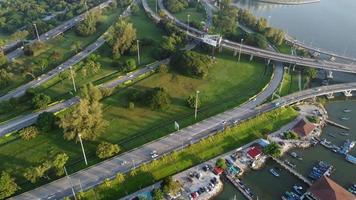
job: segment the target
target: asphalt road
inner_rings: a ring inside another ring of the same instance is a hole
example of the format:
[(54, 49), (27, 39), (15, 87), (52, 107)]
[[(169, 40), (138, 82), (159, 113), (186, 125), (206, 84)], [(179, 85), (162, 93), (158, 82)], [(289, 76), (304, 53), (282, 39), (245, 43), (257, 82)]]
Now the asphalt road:
[[(103, 35), (99, 37), (96, 41), (88, 46), (82, 51), (72, 57), (52, 70), (45, 74), (43, 74), (39, 77), (19, 87), (0, 97), (0, 101), (8, 100), (15, 97), (19, 97), (25, 94), (26, 90), (30, 88), (34, 88), (48, 81), (53, 78), (61, 72), (66, 70), (72, 66), (78, 63), (84, 59), (100, 47), (105, 43), (105, 38), (104, 40), (105, 32)], [(130, 6), (123, 12), (124, 13), (120, 16), (126, 16), (129, 14)]]
[[(44, 110), (18, 117), (0, 124), (0, 138), (8, 133), (22, 129), (35, 123), (37, 119), (38, 115), (44, 112), (57, 112), (70, 107), (80, 102), (78, 97), (74, 97), (70, 99), (52, 106)], [(131, 73), (113, 80), (107, 83), (100, 85), (100, 87), (114, 88), (118, 85), (127, 82), (125, 81), (133, 80), (137, 78), (141, 75), (156, 69), (160, 64), (166, 64), (170, 61), (167, 59), (147, 66), (143, 68)]]
[[(43, 34), (39, 36), (40, 40), (40, 41), (44, 42), (51, 39), (68, 30), (75, 26), (78, 23), (84, 20), (85, 14), (86, 13), (83, 13), (65, 22), (58, 26)], [(11, 61), (22, 55), (23, 55), (23, 48), (20, 47), (13, 51), (7, 54), (7, 58)], [(97, 9), (102, 9), (108, 6), (112, 1), (113, 0), (109, 0), (103, 3), (102, 3), (97, 6), (90, 9), (90, 11)], [(33, 43), (33, 42), (37, 41), (37, 37), (36, 39), (30, 41), (29, 43)], [(11, 43), (8, 48), (9, 48), (15, 43)]]

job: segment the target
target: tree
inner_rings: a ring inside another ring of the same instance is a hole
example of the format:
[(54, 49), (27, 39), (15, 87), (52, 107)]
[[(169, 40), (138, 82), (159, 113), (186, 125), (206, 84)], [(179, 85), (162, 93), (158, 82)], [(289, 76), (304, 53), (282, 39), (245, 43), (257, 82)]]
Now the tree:
[(97, 10), (90, 11), (90, 12), (86, 14), (84, 19), (81, 23), (76, 26), (76, 33), (80, 36), (88, 36), (96, 32), (96, 28), (99, 18), (100, 20), (101, 13), (100, 9), (95, 9)]
[(169, 177), (164, 178), (162, 182), (162, 184), (163, 192), (172, 196), (177, 196), (179, 193), (181, 189), (181, 186), (179, 182), (173, 180), (172, 176), (167, 176)]
[(188, 0), (166, 0), (165, 3), (165, 5), (170, 12), (175, 13), (179, 12), (183, 10), (188, 7)]
[(10, 176), (10, 174), (4, 171), (2, 171), (0, 179), (0, 199), (6, 199), (6, 198), (11, 196), (12, 195), (19, 189), (20, 189), (16, 183), (14, 178)]
[(150, 92), (152, 92), (150, 96), (151, 96), (149, 100), (149, 104), (151, 108), (151, 109), (156, 110), (164, 110), (168, 108), (171, 102), (171, 98), (169, 94), (168, 94), (164, 88), (155, 88)]
[(58, 61), (61, 57), (61, 53), (55, 50), (54, 50), (51, 55), (51, 57), (54, 61)]
[(161, 64), (160, 66), (159, 64), (158, 71), (160, 73), (168, 73), (169, 69), (167, 65), (165, 64)]
[(125, 177), (122, 173), (118, 173), (116, 176), (116, 180), (119, 184), (125, 181)]
[(196, 95), (190, 95), (187, 99), (187, 103), (188, 107), (193, 108), (195, 108), (196, 107), (196, 102), (197, 104), (197, 106), (199, 109), (201, 105), (201, 102), (199, 98), (197, 99), (197, 103), (196, 100)]
[(35, 95), (32, 100), (32, 104), (35, 109), (43, 109), (47, 107), (47, 106), (51, 101), (51, 100), (50, 96), (47, 95), (43, 93), (39, 93), (35, 94)]
[(220, 3), (220, 9), (218, 12), (218, 13), (213, 19), (214, 24), (217, 29), (218, 30), (224, 35), (230, 33), (234, 33), (236, 30), (237, 26), (238, 10), (230, 5), (231, 4), (231, 0), (221, 0)]
[(161, 189), (157, 188), (155, 188), (152, 193), (152, 196), (153, 200), (164, 200), (164, 195)]
[(26, 30), (20, 30), (18, 31), (17, 31), (10, 36), (10, 38), (12, 41), (23, 40), (29, 35), (29, 32)]
[(307, 74), (310, 79), (315, 79), (317, 76), (317, 70), (314, 68), (308, 68), (307, 70)]
[(76, 53), (78, 53), (82, 48), (82, 46), (80, 42), (78, 41), (74, 41), (72, 45), (71, 46), (71, 50), (72, 50)]
[(47, 58), (43, 58), (41, 59), (36, 63), (41, 66), (41, 70), (43, 73), (43, 71), (48, 65), (48, 59)]
[(104, 159), (104, 158), (113, 157), (111, 156), (118, 154), (120, 150), (119, 146), (117, 144), (113, 144), (106, 142), (101, 142), (97, 147), (96, 154), (99, 158)]
[(56, 175), (59, 176), (60, 176), (64, 174), (64, 167), (67, 162), (69, 158), (67, 154), (65, 153), (59, 153), (59, 155), (58, 153), (52, 162), (52, 164), (56, 172)]
[(201, 54), (196, 52), (190, 51), (186, 51), (184, 52), (179, 52), (173, 56), (170, 62), (171, 66), (176, 70), (186, 75), (201, 78), (205, 78), (208, 74), (209, 69), (213, 63), (211, 58), (209, 56)]
[(11, 82), (13, 79), (13, 74), (9, 72), (5, 69), (0, 69), (0, 88), (4, 88), (8, 86)]
[(282, 156), (281, 155), (281, 147), (275, 142), (271, 142), (268, 146), (263, 149), (264, 153), (271, 156), (276, 157)]
[(268, 27), (268, 23), (266, 19), (264, 18), (259, 18), (257, 21), (256, 25), (256, 29), (259, 33), (263, 33), (266, 29)]
[(122, 71), (125, 72), (130, 72), (136, 69), (137, 68), (135, 59), (128, 59), (127, 61), (126, 59), (124, 66), (123, 64)]
[(46, 161), (40, 165), (36, 167), (32, 167), (25, 169), (25, 172), (23, 174), (24, 178), (32, 183), (36, 183), (38, 179), (44, 176), (47, 171), (51, 168), (51, 163), (48, 161)]
[(7, 64), (7, 58), (2, 49), (0, 49), (0, 66), (2, 66), (6, 64)]
[(57, 123), (58, 118), (54, 113), (50, 112), (44, 112), (40, 114), (37, 119), (36, 125), (40, 130), (45, 131), (47, 132), (51, 130), (56, 126), (56, 121)]
[(95, 140), (97, 136), (101, 134), (105, 130), (106, 122), (103, 117), (102, 108), (101, 104), (99, 102), (101, 95), (100, 90), (96, 87), (88, 85), (84, 87), (81, 91), (81, 99), (79, 104), (72, 110), (64, 115), (60, 120), (60, 126), (64, 131), (64, 138), (68, 140), (74, 139), (78, 140), (78, 136), (80, 133), (83, 140)]
[(112, 47), (112, 53), (115, 58), (120, 58), (123, 53), (131, 47), (136, 39), (136, 29), (134, 28), (132, 23), (128, 23), (127, 21), (123, 20), (119, 20), (119, 21), (109, 28), (108, 33), (106, 36), (106, 40), (108, 44)]
[(225, 160), (223, 158), (219, 158), (216, 162), (216, 166), (220, 168), (225, 170), (227, 167)]
[(20, 131), (20, 136), (23, 140), (28, 141), (36, 137), (39, 133), (38, 129), (36, 127), (32, 126), (25, 128)]
[(32, 43), (24, 46), (24, 54), (28, 56), (34, 56), (38, 54), (40, 50), (42, 50), (45, 46), (44, 42), (36, 41)]

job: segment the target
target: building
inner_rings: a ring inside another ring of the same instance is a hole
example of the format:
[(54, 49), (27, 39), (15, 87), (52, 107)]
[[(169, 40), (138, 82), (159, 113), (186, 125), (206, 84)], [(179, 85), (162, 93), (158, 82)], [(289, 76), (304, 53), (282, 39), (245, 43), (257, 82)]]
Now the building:
[(257, 159), (262, 155), (262, 151), (260, 147), (258, 146), (254, 146), (250, 148), (247, 152), (248, 157), (251, 159)]
[(300, 137), (304, 137), (310, 135), (315, 129), (316, 127), (317, 126), (312, 123), (311, 123), (303, 118), (293, 127), (292, 131), (299, 135)]
[(311, 186), (307, 192), (300, 198), (303, 200), (356, 200), (356, 197), (345, 189), (329, 178), (325, 176), (323, 176)]

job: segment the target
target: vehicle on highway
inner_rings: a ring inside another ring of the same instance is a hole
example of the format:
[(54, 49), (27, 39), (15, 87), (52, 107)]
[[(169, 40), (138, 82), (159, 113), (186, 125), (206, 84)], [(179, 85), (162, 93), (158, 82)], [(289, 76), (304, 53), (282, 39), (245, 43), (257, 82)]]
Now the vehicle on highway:
[(157, 151), (155, 150), (153, 150), (150, 154), (152, 159), (154, 159), (158, 157)]

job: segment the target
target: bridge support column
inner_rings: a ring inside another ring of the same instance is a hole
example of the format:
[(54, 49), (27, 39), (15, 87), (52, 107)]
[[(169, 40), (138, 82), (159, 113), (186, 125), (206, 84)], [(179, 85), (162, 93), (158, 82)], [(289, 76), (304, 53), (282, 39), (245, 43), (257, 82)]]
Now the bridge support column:
[(253, 55), (251, 53), (250, 57), (250, 61), (254, 60), (253, 59)]
[(347, 91), (343, 91), (344, 95), (347, 97), (351, 97), (352, 95), (352, 91), (350, 90), (345, 90)]
[(329, 93), (326, 95), (327, 99), (333, 99), (334, 98), (334, 94), (333, 93)]
[(238, 49), (234, 49), (234, 53), (233, 56), (237, 56), (238, 51), (236, 50)]
[(268, 59), (267, 61), (267, 65), (269, 65), (271, 61), (271, 59)]
[(294, 64), (293, 67), (293, 71), (295, 71), (296, 64)]
[(222, 46), (219, 47), (219, 52), (222, 52)]
[(327, 78), (329, 79), (333, 79), (333, 72), (329, 70), (327, 72)]

